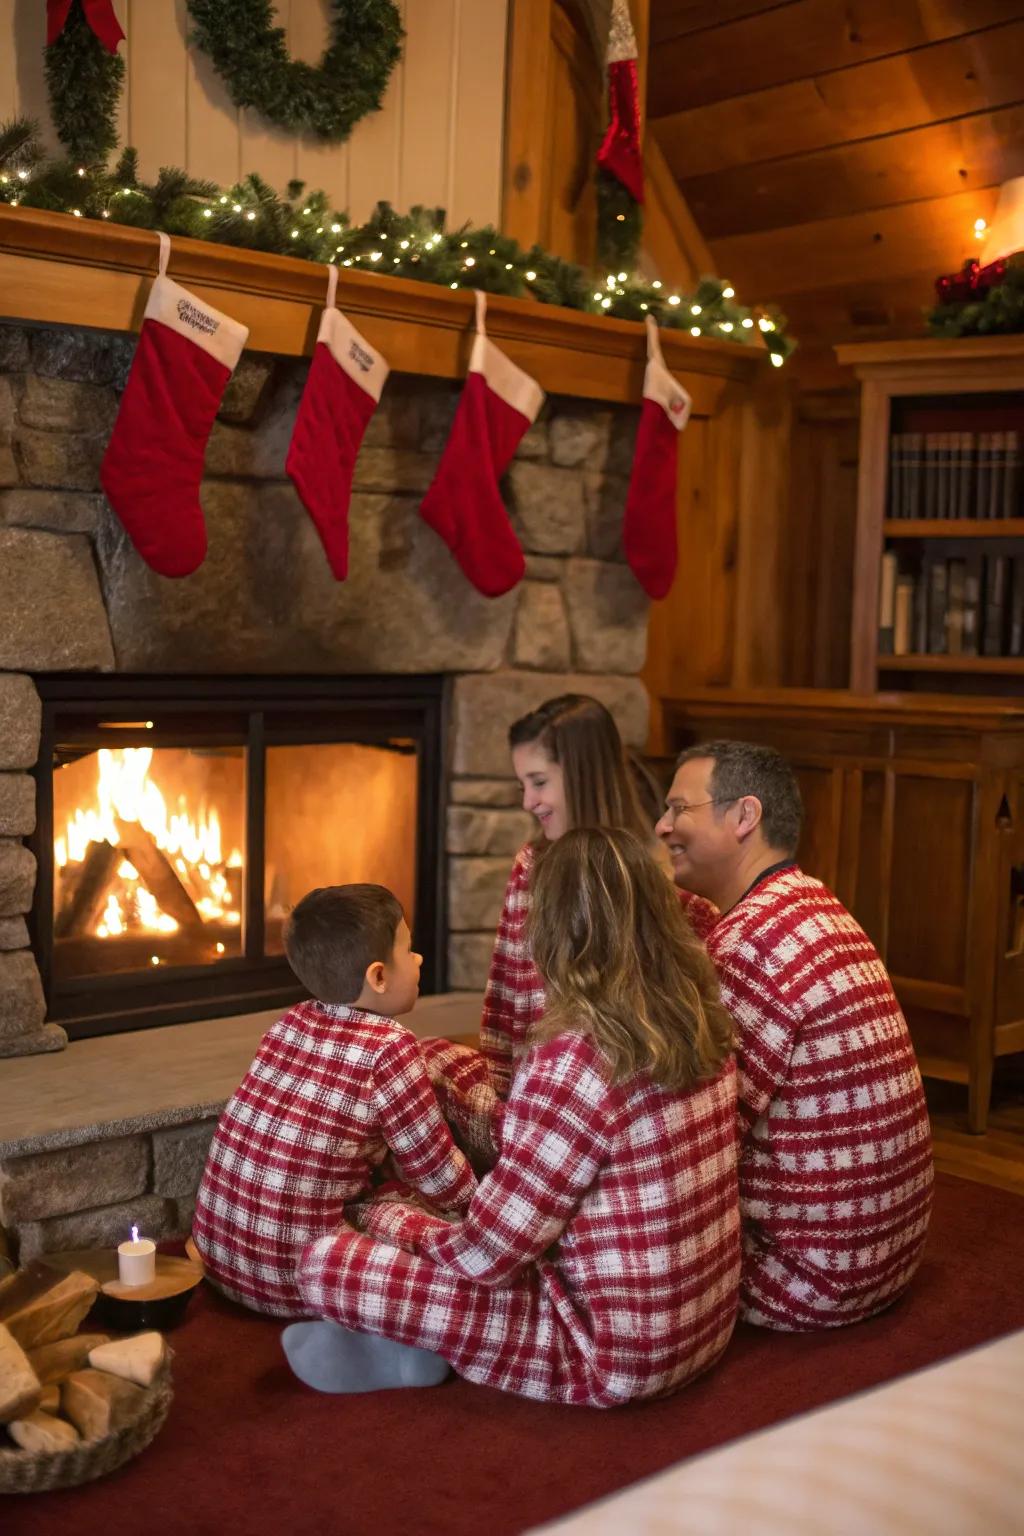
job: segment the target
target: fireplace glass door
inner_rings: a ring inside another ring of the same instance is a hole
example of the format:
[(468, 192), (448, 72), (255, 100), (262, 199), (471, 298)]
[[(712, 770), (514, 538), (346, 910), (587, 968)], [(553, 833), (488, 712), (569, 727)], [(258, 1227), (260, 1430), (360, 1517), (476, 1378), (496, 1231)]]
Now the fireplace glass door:
[(284, 957), (283, 926), (294, 903), (315, 886), (364, 880), (387, 885), (399, 898), (424, 958), (423, 991), (442, 986), (443, 882), (439, 839), (443, 716), (441, 679), (216, 680), (40, 679), (44, 710), (35, 850), (40, 861), (33, 936), (52, 1018), (78, 1036), (272, 1007), (302, 995)]

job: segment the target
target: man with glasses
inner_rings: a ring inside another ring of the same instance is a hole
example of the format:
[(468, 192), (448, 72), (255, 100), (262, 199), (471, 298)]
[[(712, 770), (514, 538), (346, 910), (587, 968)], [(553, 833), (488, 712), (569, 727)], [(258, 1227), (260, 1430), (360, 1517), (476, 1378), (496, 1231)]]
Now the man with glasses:
[(834, 895), (795, 862), (803, 811), (795, 776), (783, 757), (771, 748), (733, 741), (710, 741), (690, 748), (679, 757), (665, 812), (655, 828), (671, 859), (675, 882), (718, 970), (723, 1000), (735, 1019), (740, 1077), (740, 1191), (744, 1249), (740, 1314), (753, 1323), (786, 1330), (808, 1330), (857, 1322), (881, 1310), (901, 1296), (919, 1265), (927, 1231), (933, 1183), (930, 1131), (920, 1076), (907, 1027), (885, 968), (867, 935)]

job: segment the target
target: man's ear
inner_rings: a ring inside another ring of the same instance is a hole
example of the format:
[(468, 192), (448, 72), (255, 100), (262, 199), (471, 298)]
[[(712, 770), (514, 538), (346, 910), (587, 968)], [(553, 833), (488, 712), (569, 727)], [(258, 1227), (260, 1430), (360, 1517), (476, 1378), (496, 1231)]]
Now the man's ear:
[(383, 993), (386, 987), (386, 976), (384, 963), (376, 960), (370, 964), (365, 974), (365, 984), (373, 991), (379, 994)]
[(746, 839), (761, 825), (763, 812), (761, 803), (757, 797), (752, 795), (748, 795), (740, 798), (736, 803), (737, 820), (736, 825), (737, 834), (741, 841)]

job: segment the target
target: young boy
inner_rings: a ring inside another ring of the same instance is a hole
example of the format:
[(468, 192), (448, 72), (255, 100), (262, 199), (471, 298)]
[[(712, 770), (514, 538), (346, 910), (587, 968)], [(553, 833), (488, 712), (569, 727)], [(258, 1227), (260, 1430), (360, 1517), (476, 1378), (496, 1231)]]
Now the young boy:
[(297, 904), (285, 929), (285, 948), (290, 966), (313, 997), (289, 1010), (267, 1033), (247, 1074), (219, 1118), (197, 1199), (193, 1235), (210, 1279), (223, 1294), (259, 1312), (287, 1318), (310, 1315), (294, 1281), (298, 1256), (311, 1239), (340, 1230), (345, 1221), (345, 1207), (369, 1191), (373, 1174), (391, 1151), (403, 1178), (436, 1209), (464, 1214), (476, 1187), (473, 1174), (445, 1124), (415, 1038), (394, 1017), (411, 1011), (418, 995), (421, 957), (412, 951), (410, 934), (397, 899), (381, 885), (354, 884), (316, 889)]

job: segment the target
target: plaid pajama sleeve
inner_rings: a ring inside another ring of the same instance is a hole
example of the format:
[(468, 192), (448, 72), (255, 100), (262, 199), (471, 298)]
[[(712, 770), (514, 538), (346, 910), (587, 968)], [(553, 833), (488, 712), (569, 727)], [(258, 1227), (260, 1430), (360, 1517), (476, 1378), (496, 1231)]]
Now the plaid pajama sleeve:
[(478, 1189), (464, 1220), (442, 1231), (435, 1229), (423, 1233), (419, 1250), (442, 1266), (478, 1283), (494, 1286), (508, 1285), (559, 1238), (584, 1194), (593, 1184), (610, 1149), (605, 1108), (607, 1085), (585, 1051), (574, 1049), (575, 1037), (562, 1037), (534, 1049), (517, 1079), (505, 1110), (502, 1157)]
[(404, 1180), (439, 1209), (465, 1212), (476, 1190), (476, 1179), (464, 1154), (455, 1147), (415, 1038), (404, 1032), (386, 1043), (372, 1063), (372, 1092), (378, 1125)]
[(493, 1088), (502, 1099), (507, 1097), (519, 1058), (525, 1053), (530, 1027), (542, 1016), (545, 1004), (543, 984), (529, 956), (525, 933), (529, 902), (529, 884), (534, 856), (532, 847), (527, 843), (516, 857), (506, 890), (488, 977), (480, 1032), (481, 1052), (487, 1062)]
[(492, 1166), (500, 1149), (504, 1104), (493, 1087), (487, 1062), (479, 1051), (438, 1038), (425, 1038), (418, 1043), (445, 1119), (454, 1129), (480, 1166)]

